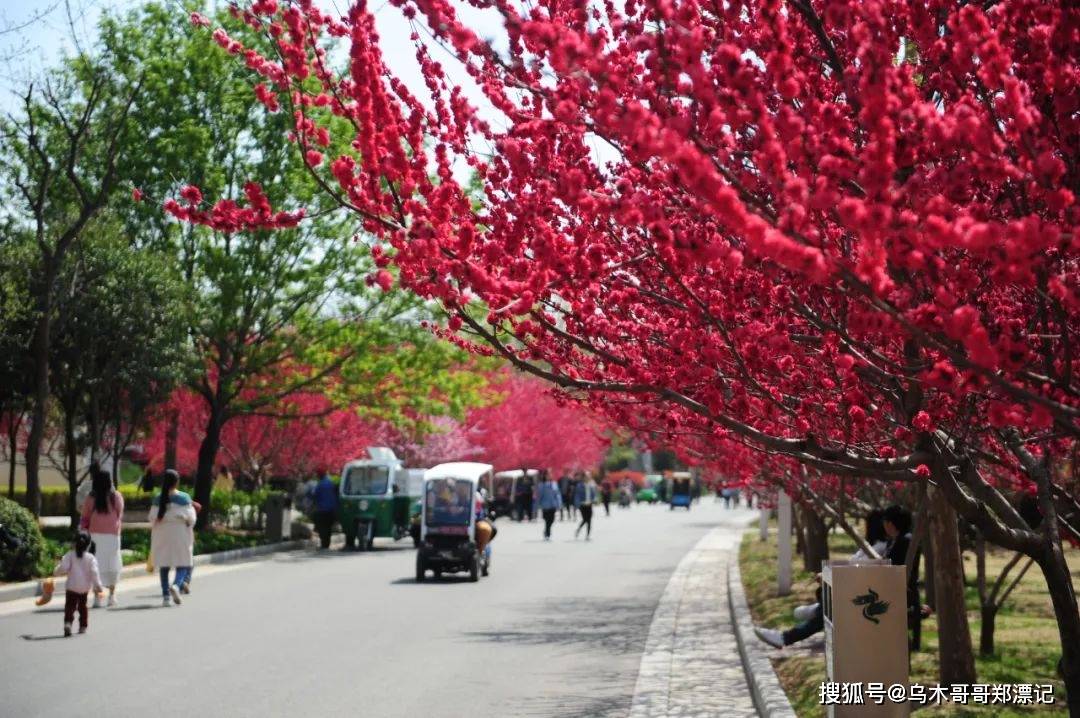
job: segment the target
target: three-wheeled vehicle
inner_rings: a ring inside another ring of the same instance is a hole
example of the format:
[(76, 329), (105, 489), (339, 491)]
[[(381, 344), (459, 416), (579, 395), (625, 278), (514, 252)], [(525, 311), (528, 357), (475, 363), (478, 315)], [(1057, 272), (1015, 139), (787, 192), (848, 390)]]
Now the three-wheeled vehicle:
[(516, 498), (523, 479), (527, 478), (534, 483), (538, 480), (539, 471), (535, 469), (517, 469), (502, 471), (494, 474), (489, 501), (489, 509), (492, 519), (496, 519), (502, 516), (509, 516), (517, 518)]
[(376, 537), (388, 537), (396, 541), (409, 534), (412, 508), (421, 495), (423, 469), (407, 469), (390, 448), (383, 447), (368, 447), (369, 459), (352, 461), (346, 464), (341, 473), (339, 519), (345, 535), (347, 548), (370, 549)]
[(420, 537), (416, 560), (416, 581), (423, 582), (427, 571), (431, 570), (437, 579), (445, 572), (468, 572), (470, 581), (477, 581), (480, 575), (487, 575), (490, 567), (490, 546), (484, 551), (479, 550), (476, 540), (477, 511), (475, 496), (480, 485), (490, 485), (493, 467), (488, 464), (465, 462), (453, 462), (437, 465), (424, 473)]
[(692, 478), (690, 472), (673, 472), (669, 482), (670, 507), (672, 510), (676, 507), (684, 507), (688, 510), (690, 509), (692, 500)]

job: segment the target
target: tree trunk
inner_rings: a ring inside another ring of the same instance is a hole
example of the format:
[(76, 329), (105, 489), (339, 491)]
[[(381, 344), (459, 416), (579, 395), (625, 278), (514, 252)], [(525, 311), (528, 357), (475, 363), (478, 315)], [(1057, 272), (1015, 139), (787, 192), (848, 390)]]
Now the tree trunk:
[(939, 639), (939, 680), (942, 685), (971, 684), (976, 682), (975, 663), (966, 609), (962, 565), (957, 518), (943, 493), (932, 486), (929, 490), (929, 534), (934, 556), (934, 587), (936, 596)]
[(120, 472), (121, 453), (127, 449), (127, 438), (121, 438), (122, 421), (119, 407), (113, 421), (112, 432), (113, 430), (110, 452), (112, 460), (111, 474), (114, 486), (119, 487), (120, 483), (119, 470)]
[(225, 420), (221, 411), (215, 407), (211, 407), (210, 413), (203, 440), (199, 448), (197, 470), (195, 481), (195, 501), (201, 504), (203, 508), (197, 519), (196, 528), (201, 531), (208, 526), (209, 520), (211, 495), (215, 476), (215, 468), (217, 454), (220, 448), (222, 428)]
[(981, 617), (979, 654), (983, 657), (988, 657), (994, 655), (994, 638), (997, 607), (992, 604), (983, 604), (980, 611)]
[(74, 425), (74, 411), (64, 410), (64, 425), (66, 470), (69, 489), (67, 504), (70, 521), (70, 526), (73, 531), (78, 529), (79, 523), (79, 517), (77, 503), (78, 479), (77, 452)]
[(8, 498), (14, 501), (15, 493), (15, 478), (17, 466), (18, 431), (21, 425), (22, 419), (21, 414), (18, 422), (12, 421), (9, 427), (8, 439), (9, 445), (9, 467)]
[(803, 517), (806, 537), (805, 542), (804, 565), (805, 570), (812, 573), (821, 572), (822, 563), (829, 559), (828, 530), (824, 521), (817, 512), (804, 507)]
[(177, 448), (179, 429), (179, 412), (175, 409), (169, 412), (168, 421), (168, 425), (165, 439), (164, 468), (175, 470), (177, 465)]
[(806, 560), (806, 547), (805, 522), (803, 519), (804, 508), (800, 502), (793, 507), (793, 512), (792, 516), (793, 522), (793, 532), (796, 540), (795, 551), (798, 555), (803, 557), (805, 568)]
[(924, 590), (926, 603), (932, 609), (936, 611), (937, 607), (936, 589), (935, 582), (935, 566), (933, 546), (933, 541), (926, 541), (923, 552), (924, 558)]
[[(31, 345), (31, 354), (34, 364), (33, 390), (31, 397), (31, 426), (28, 434), (25, 455), (26, 479), (26, 508), (36, 516), (40, 516), (41, 508), (41, 499), (39, 471), (41, 446), (43, 442), (50, 391), (48, 358), (49, 358), (51, 326), (51, 296), (46, 296), (40, 308), (41, 314), (37, 323)], [(46, 280), (51, 287), (51, 276)]]
[(1043, 556), (1036, 559), (1044, 575), (1056, 617), (1062, 650), (1061, 670), (1065, 684), (1067, 704), (1070, 718), (1080, 718), (1080, 613), (1070, 573), (1061, 549), (1060, 540), (1053, 540)]

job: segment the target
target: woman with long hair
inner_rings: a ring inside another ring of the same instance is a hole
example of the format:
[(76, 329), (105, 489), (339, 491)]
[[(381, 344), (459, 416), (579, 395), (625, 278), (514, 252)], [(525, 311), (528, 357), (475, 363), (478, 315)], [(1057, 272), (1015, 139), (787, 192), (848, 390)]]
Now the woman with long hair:
[[(109, 593), (107, 605), (111, 608), (117, 604), (115, 592), (122, 567), (121, 548), (122, 519), (124, 511), (124, 501), (122, 495), (114, 488), (110, 472), (94, 468), (91, 473), (92, 490), (84, 501), (81, 510), (80, 529), (88, 531), (95, 546), (95, 553), (102, 584), (108, 587)], [(101, 607), (101, 595), (96, 593), (92, 607)]]
[[(181, 604), (180, 592), (193, 564), (193, 528), (196, 518), (195, 509), (190, 500), (179, 502), (172, 499), (178, 492), (179, 474), (171, 469), (165, 472), (162, 478), (161, 492), (154, 497), (148, 518), (151, 525), (151, 554), (154, 565), (158, 565), (163, 597), (163, 606), (170, 606), (170, 598), (177, 605)], [(175, 568), (175, 578), (170, 586), (169, 571)]]

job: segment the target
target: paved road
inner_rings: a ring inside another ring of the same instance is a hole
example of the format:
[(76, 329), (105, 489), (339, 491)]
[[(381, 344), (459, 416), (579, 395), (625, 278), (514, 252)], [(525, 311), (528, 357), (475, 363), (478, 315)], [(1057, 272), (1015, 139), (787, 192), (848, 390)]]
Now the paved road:
[(62, 640), (59, 602), (32, 612), (29, 600), (0, 605), (0, 716), (70, 716), (89, 711), (110, 716), (346, 716), (457, 718), (466, 716), (570, 718), (618, 718), (628, 715), (653, 614), (676, 567), (701, 538), (720, 525), (722, 535), (740, 533), (750, 512), (723, 510), (709, 498), (689, 512), (645, 505), (596, 516), (593, 541), (574, 540), (570, 522), (555, 523), (553, 542), (541, 541), (541, 524), (500, 522), (491, 576), (474, 585), (464, 580), (414, 583), (414, 552), (404, 544), (380, 546), (373, 553), (282, 553), (266, 560), (196, 569), (194, 592), (180, 607), (160, 608), (159, 589), (151, 576), (125, 582), (117, 609), (91, 611), (89, 634)]

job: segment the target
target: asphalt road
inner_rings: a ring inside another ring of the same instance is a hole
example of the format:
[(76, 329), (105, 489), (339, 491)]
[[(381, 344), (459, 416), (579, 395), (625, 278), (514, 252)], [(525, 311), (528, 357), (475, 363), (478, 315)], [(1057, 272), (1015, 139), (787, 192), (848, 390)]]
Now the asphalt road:
[(179, 607), (162, 608), (156, 578), (148, 576), (122, 584), (119, 608), (91, 610), (89, 634), (62, 639), (62, 596), (37, 611), (29, 600), (0, 604), (0, 717), (69, 716), (87, 712), (108, 716), (352, 716), (438, 718), (485, 717), (604, 718), (627, 715), (653, 611), (678, 561), (710, 529), (723, 524), (740, 533), (749, 513), (724, 510), (709, 497), (689, 511), (643, 505), (596, 515), (592, 541), (574, 540), (571, 522), (556, 522), (552, 542), (541, 541), (542, 524), (499, 521), (491, 575), (475, 584), (452, 578), (415, 584), (412, 542), (378, 544), (374, 553), (291, 553), (247, 563), (197, 568), (192, 592)]

